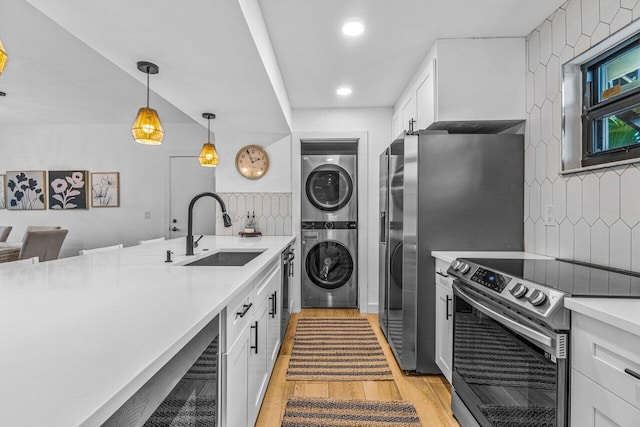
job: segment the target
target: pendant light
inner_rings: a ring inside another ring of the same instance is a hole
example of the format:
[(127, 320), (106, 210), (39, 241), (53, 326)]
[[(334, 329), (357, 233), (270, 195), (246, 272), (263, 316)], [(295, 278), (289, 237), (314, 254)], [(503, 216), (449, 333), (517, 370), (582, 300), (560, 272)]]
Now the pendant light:
[(219, 159), (214, 145), (210, 141), (210, 120), (216, 118), (215, 114), (211, 113), (203, 113), (202, 117), (208, 120), (208, 131), (207, 133), (208, 139), (207, 143), (204, 144), (200, 153), (199, 160), (201, 166), (208, 167), (215, 167), (219, 164)]
[(132, 127), (132, 132), (134, 140), (139, 143), (149, 145), (158, 145), (162, 143), (164, 132), (156, 110), (149, 108), (149, 74), (159, 74), (159, 67), (152, 63), (144, 61), (137, 62), (137, 68), (142, 72), (147, 74), (147, 107), (140, 108)]
[(8, 57), (1, 40), (0, 41), (0, 75), (3, 72), (8, 59)]

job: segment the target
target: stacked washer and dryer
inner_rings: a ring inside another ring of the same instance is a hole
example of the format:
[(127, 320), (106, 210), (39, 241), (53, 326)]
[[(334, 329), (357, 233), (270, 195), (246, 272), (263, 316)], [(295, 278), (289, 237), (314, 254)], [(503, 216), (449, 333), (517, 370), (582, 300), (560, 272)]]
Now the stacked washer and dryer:
[(302, 158), (302, 255), (304, 261), (302, 279), (302, 307), (330, 308), (337, 307), (358, 307), (357, 256), (357, 146), (353, 144), (345, 144), (337, 151), (330, 146), (332, 154), (323, 153), (317, 144), (308, 144), (306, 151), (303, 143)]

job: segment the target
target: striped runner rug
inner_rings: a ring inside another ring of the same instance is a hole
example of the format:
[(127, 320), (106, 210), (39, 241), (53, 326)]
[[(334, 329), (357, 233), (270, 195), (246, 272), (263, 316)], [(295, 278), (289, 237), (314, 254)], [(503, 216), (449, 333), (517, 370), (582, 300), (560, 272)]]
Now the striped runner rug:
[(417, 413), (411, 402), (401, 401), (346, 400), (291, 396), (286, 405), (281, 427), (309, 427), (313, 426), (334, 427), (417, 427), (422, 426)]
[(302, 380), (323, 381), (354, 381), (393, 380), (392, 373), (376, 336), (366, 318), (299, 318), (297, 325), (292, 352), (287, 373), (287, 380), (294, 381)]

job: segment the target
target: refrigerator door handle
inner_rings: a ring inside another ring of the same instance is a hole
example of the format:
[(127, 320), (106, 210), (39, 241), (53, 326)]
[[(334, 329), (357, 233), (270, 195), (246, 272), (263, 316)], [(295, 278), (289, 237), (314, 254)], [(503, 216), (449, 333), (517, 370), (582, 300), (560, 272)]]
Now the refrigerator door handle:
[(380, 243), (386, 243), (386, 213), (387, 212), (384, 211), (380, 212)]

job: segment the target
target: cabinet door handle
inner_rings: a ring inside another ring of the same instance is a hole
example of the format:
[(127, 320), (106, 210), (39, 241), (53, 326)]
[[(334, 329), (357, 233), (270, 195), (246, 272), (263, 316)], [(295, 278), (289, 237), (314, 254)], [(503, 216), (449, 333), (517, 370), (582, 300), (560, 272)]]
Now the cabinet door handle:
[(275, 292), (269, 296), (269, 300), (271, 304), (269, 314), (273, 319), (275, 316), (275, 310), (274, 306), (275, 306), (274, 302), (275, 298)]
[(633, 377), (640, 380), (640, 374), (630, 369), (626, 368), (625, 368), (624, 372)]
[(249, 348), (254, 349), (256, 355), (257, 353), (258, 355), (258, 321), (256, 321), (255, 320), (254, 325), (251, 326), (251, 329), (255, 329), (255, 345), (253, 345)]
[(272, 316), (274, 319), (277, 314), (277, 291), (274, 291), (273, 296), (273, 316)]
[(294, 263), (292, 260), (290, 263), (289, 274), (289, 276), (293, 277), (294, 275)]
[(452, 300), (452, 299), (448, 294), (446, 297), (446, 320), (447, 320), (454, 315), (450, 314), (449, 305), (449, 304)]
[(244, 317), (252, 306), (252, 303), (248, 303), (250, 304), (244, 304), (243, 307), (242, 311), (236, 313), (236, 316), (242, 318)]

